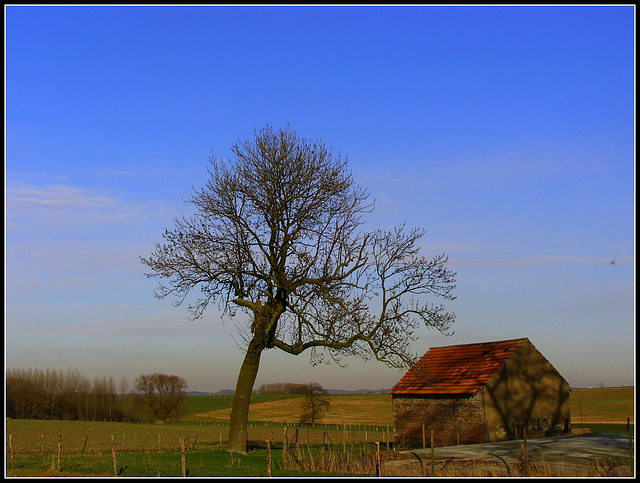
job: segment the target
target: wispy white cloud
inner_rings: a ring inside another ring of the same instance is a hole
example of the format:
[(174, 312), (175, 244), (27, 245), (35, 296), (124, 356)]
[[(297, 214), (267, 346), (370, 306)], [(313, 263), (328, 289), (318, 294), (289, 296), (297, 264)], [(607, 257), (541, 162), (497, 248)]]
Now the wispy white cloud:
[(101, 208), (107, 206), (113, 206), (116, 200), (112, 197), (102, 196), (90, 193), (85, 189), (73, 186), (61, 184), (38, 186), (26, 184), (18, 184), (7, 187), (7, 201), (11, 202), (13, 208), (18, 209), (28, 209), (34, 206), (38, 206), (56, 208), (60, 207), (91, 208)]
[(542, 255), (537, 258), (548, 262), (569, 263), (583, 263), (610, 264), (614, 265), (619, 264), (630, 264), (634, 263), (634, 257), (630, 256), (616, 257), (611, 258), (601, 257), (570, 256), (563, 255)]
[(518, 257), (504, 258), (487, 256), (485, 257), (449, 257), (449, 263), (453, 265), (477, 265), (528, 266), (561, 263), (592, 264), (609, 264), (613, 265), (622, 264), (630, 264), (634, 263), (634, 257), (627, 256), (618, 258), (588, 257), (557, 255), (539, 255), (530, 257)]
[(471, 258), (449, 257), (449, 264), (453, 266), (470, 265), (479, 265), (522, 266), (541, 265), (543, 262), (535, 258), (499, 258), (485, 257)]
[(214, 307), (210, 307), (201, 319), (190, 320), (184, 307), (171, 307), (169, 312), (147, 310), (150, 315), (140, 315), (140, 308), (123, 304), (119, 312), (109, 305), (95, 304), (101, 311), (84, 318), (70, 317), (52, 324), (47, 324), (37, 320), (26, 320), (19, 324), (10, 326), (10, 336), (12, 344), (19, 344), (21, 349), (29, 347), (33, 338), (52, 337), (59, 333), (69, 334), (69, 339), (61, 342), (59, 346), (68, 350), (82, 350), (83, 346), (74, 342), (74, 338), (81, 338), (91, 345), (106, 348), (108, 344), (102, 344), (107, 336), (117, 340), (123, 337), (131, 338), (176, 340), (181, 337), (196, 337), (228, 338), (228, 342), (233, 344), (233, 336), (238, 332), (238, 326), (245, 326), (248, 319), (243, 313), (233, 318), (223, 317), (221, 312)]
[(176, 211), (162, 202), (129, 202), (115, 196), (68, 184), (38, 184), (22, 182), (9, 182), (6, 188), (5, 202), (6, 216), (6, 228), (10, 230), (28, 230), (41, 233), (49, 227), (64, 228), (75, 228), (87, 225), (95, 226), (134, 223), (153, 218), (169, 219)]

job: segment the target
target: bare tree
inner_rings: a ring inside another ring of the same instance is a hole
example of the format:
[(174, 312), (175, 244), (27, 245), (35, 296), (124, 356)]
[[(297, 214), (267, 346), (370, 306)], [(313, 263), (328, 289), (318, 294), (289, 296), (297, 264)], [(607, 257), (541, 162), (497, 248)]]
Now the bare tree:
[(42, 419), (50, 417), (49, 410), (51, 404), (44, 388), (36, 383), (32, 378), (24, 376), (16, 371), (8, 371), (6, 375), (5, 384), (5, 407), (6, 417), (22, 419)]
[(330, 401), (328, 397), (328, 393), (319, 383), (309, 383), (304, 385), (304, 397), (302, 403), (302, 409), (301, 422), (306, 423), (314, 424), (323, 417), (330, 407)]
[(142, 375), (135, 380), (135, 387), (139, 393), (138, 398), (151, 412), (157, 421), (165, 421), (170, 414), (178, 410), (186, 397), (185, 391), (187, 387), (185, 379), (174, 375), (170, 375), (155, 373), (150, 375)]
[(56, 419), (56, 412), (58, 409), (58, 400), (62, 391), (61, 388), (62, 372), (47, 368), (43, 376), (44, 380), (44, 388), (50, 399), (50, 419)]
[(119, 386), (120, 394), (123, 399), (127, 394), (129, 383), (128, 379), (124, 376), (120, 379)]
[(108, 397), (108, 386), (107, 379), (105, 375), (95, 376), (94, 375), (92, 388), (93, 404), (93, 420), (103, 420), (107, 419), (107, 414), (106, 405)]
[(415, 358), (409, 351), (409, 343), (420, 322), (446, 333), (456, 317), (441, 306), (429, 304), (422, 299), (427, 294), (453, 300), (455, 274), (446, 268), (447, 257), (443, 254), (430, 259), (419, 256), (417, 242), (424, 233), (421, 229), (406, 230), (403, 226), (389, 232), (378, 231), (369, 233), (362, 230), (363, 216), (373, 209), (366, 192), (354, 182), (345, 160), (337, 156), (320, 141), (314, 142), (299, 138), (288, 128), (276, 131), (268, 126), (252, 138), (232, 146), (233, 160), (211, 159), (210, 176), (204, 188), (194, 191), (190, 201), (196, 209), (194, 216), (175, 218), (175, 229), (164, 231), (164, 243), (156, 245), (151, 255), (140, 260), (149, 268), (146, 276), (162, 279), (156, 291), (156, 297), (176, 296), (175, 304), (180, 305), (192, 290), (199, 286), (202, 295), (188, 306), (193, 318), (199, 318), (210, 303), (217, 303), (227, 315), (235, 315), (238, 308), (250, 316), (245, 357), (239, 372), (231, 414), (228, 451), (246, 453), (248, 409), (261, 355), (265, 349), (276, 348), (295, 355), (309, 349), (313, 364), (352, 355), (375, 359), (397, 367), (407, 367)]
[(122, 420), (126, 419), (125, 418), (125, 398), (127, 394), (129, 383), (128, 379), (124, 376), (120, 379), (120, 381), (118, 387), (120, 391), (121, 400), (122, 406)]

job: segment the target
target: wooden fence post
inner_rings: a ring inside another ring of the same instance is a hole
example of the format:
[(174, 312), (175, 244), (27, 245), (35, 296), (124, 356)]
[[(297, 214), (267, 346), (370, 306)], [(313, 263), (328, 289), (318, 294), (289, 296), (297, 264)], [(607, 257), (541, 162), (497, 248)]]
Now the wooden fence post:
[(387, 450), (390, 450), (390, 434), (389, 427), (387, 424), (386, 429), (386, 442)]
[(423, 422), (422, 427), (422, 447), (423, 449), (426, 448), (426, 438), (425, 429), (425, 425)]
[(432, 428), (430, 432), (431, 434), (431, 476), (433, 476), (435, 472), (435, 452), (434, 448), (435, 446), (434, 435), (434, 431)]
[(44, 454), (44, 434), (41, 434), (41, 454)]
[(271, 469), (271, 455), (270, 444), (269, 440), (266, 440), (266, 444), (267, 466), (267, 477), (271, 477), (272, 476)]
[(376, 441), (375, 446), (375, 471), (376, 477), (380, 477), (381, 475), (380, 460), (380, 443)]
[(627, 417), (627, 421), (628, 445), (630, 464), (631, 473), (633, 476), (633, 470), (634, 466), (633, 461), (633, 445), (632, 436), (630, 428), (630, 419), (631, 418)]
[(10, 465), (12, 471), (14, 468), (14, 458), (12, 440), (12, 435), (9, 435), (9, 442), (10, 456), (10, 460), (11, 464)]
[(185, 456), (185, 449), (184, 440), (182, 436), (180, 438), (181, 458), (181, 467), (182, 477), (186, 477)]
[(520, 460), (521, 466), (523, 471), (526, 470), (527, 458), (527, 445), (526, 426), (526, 422), (524, 426), (523, 424), (523, 442), (521, 448), (521, 453)]
[(343, 455), (346, 455), (346, 424), (343, 424)]
[(117, 476), (117, 472), (116, 459), (115, 452), (114, 437), (115, 436), (111, 435), (111, 445), (112, 463), (114, 476)]
[(284, 431), (283, 452), (283, 468), (286, 469), (288, 468), (289, 454), (288, 427), (288, 425), (285, 425)]
[(82, 451), (82, 454), (86, 453), (85, 452), (86, 447), (89, 435), (86, 435)]
[(63, 435), (59, 434), (58, 439), (58, 444), (57, 463), (57, 471), (60, 472), (61, 470), (61, 461), (62, 441), (62, 436)]

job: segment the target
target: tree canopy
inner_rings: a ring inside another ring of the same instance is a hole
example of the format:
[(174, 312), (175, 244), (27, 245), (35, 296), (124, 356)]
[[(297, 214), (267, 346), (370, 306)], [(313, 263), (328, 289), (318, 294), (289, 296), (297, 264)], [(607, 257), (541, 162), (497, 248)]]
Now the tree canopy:
[(165, 421), (170, 415), (178, 410), (186, 398), (185, 390), (187, 389), (187, 384), (185, 379), (175, 375), (171, 375), (156, 373), (146, 375), (142, 373), (135, 381), (135, 387), (138, 392), (137, 397), (140, 402), (150, 411), (157, 421)]
[(189, 202), (196, 208), (194, 216), (175, 218), (175, 228), (164, 232), (164, 243), (156, 245), (152, 255), (141, 260), (149, 269), (147, 276), (161, 279), (156, 292), (158, 298), (173, 296), (179, 306), (196, 287), (200, 290), (197, 300), (188, 307), (193, 318), (201, 317), (208, 305), (216, 304), (229, 316), (240, 310), (250, 314), (246, 354), (238, 379), (230, 432), (230, 448), (242, 453), (246, 431), (231, 435), (244, 417), (263, 350), (273, 348), (295, 355), (309, 350), (312, 362), (340, 361), (342, 356), (349, 355), (375, 359), (395, 367), (406, 367), (416, 359), (410, 351), (410, 341), (420, 323), (446, 333), (456, 318), (443, 307), (425, 300), (426, 295), (454, 300), (455, 273), (446, 268), (447, 258), (444, 253), (429, 259), (419, 255), (418, 241), (425, 234), (422, 228), (407, 229), (404, 224), (392, 230), (364, 231), (364, 216), (374, 209), (368, 193), (355, 182), (344, 158), (333, 153), (323, 142), (299, 138), (289, 127), (277, 131), (267, 126), (251, 139), (237, 142), (232, 148), (233, 158), (228, 160), (210, 158), (209, 179), (202, 189), (195, 189)]

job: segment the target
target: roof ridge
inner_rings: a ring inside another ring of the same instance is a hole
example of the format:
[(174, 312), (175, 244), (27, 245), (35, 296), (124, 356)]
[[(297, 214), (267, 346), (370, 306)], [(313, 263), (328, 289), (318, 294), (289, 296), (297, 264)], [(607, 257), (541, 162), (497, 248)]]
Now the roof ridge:
[(524, 337), (522, 338), (507, 339), (503, 340), (493, 341), (478, 342), (461, 344), (454, 344), (445, 346), (441, 346), (433, 347), (429, 348), (428, 351), (436, 349), (442, 349), (454, 347), (475, 346), (490, 344), (498, 344), (508, 342), (517, 342), (515, 341), (523, 342), (529, 338)]

